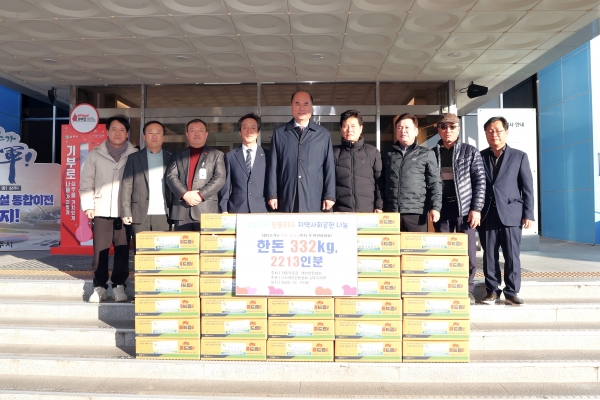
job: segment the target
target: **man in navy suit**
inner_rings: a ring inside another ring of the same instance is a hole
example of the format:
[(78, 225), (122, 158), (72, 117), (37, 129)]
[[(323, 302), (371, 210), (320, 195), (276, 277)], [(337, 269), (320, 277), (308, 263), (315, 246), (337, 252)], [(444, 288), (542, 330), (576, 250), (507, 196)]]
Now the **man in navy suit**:
[(219, 193), (219, 208), (222, 213), (267, 213), (267, 202), (265, 198), (265, 176), (267, 164), (267, 157), (264, 149), (256, 143), (261, 127), (261, 118), (254, 113), (250, 113), (240, 118), (238, 122), (238, 128), (242, 142), (241, 146), (230, 151), (225, 155), (226, 177), (225, 183)]
[(484, 125), (486, 137), (490, 147), (481, 152), (486, 175), (486, 197), (479, 234), (484, 253), (483, 264), (487, 294), (482, 302), (486, 304), (496, 304), (502, 291), (498, 288), (501, 282), (501, 274), (499, 260), (499, 248), (502, 248), (504, 259), (504, 293), (506, 304), (518, 306), (525, 303), (518, 296), (521, 283), (520, 249), (522, 229), (531, 227), (534, 217), (533, 179), (527, 155), (522, 151), (509, 147), (506, 143), (508, 132), (508, 123), (504, 117), (492, 117)]

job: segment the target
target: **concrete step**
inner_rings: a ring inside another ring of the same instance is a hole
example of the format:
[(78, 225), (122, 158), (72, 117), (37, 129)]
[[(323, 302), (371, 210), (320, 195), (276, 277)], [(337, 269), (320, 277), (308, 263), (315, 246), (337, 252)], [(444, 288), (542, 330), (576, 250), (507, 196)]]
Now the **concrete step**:
[[(67, 277), (63, 279), (54, 278), (50, 278), (46, 276), (34, 276), (27, 279), (19, 278), (0, 278), (0, 294), (3, 296), (22, 296), (25, 294), (32, 294), (46, 296), (54, 296), (79, 298), (87, 301), (93, 290), (93, 283), (92, 279), (82, 279)], [(130, 278), (126, 284), (126, 293), (130, 298), (134, 298), (134, 281)], [(109, 281), (108, 296), (112, 297), (112, 288)]]
[[(557, 299), (588, 298), (596, 298), (600, 299), (600, 281), (531, 281), (522, 281), (521, 288), (519, 295), (526, 301), (531, 298), (556, 300)], [(476, 284), (473, 292), (476, 299), (479, 300), (486, 296), (486, 291), (485, 285), (482, 281)]]
[(568, 322), (534, 323), (517, 322), (487, 323), (471, 322), (471, 328), (470, 347), (472, 351), (500, 351), (509, 349), (514, 351), (523, 350), (542, 350), (546, 351), (563, 350), (600, 350), (600, 322), (582, 322), (574, 323)]
[(0, 318), (0, 343), (15, 345), (52, 345), (69, 347), (70, 346), (104, 346), (108, 347), (135, 346), (134, 321), (114, 320), (103, 321), (96, 319), (83, 319), (79, 320), (67, 319), (35, 319), (13, 318)]
[(75, 345), (71, 346), (55, 345), (36, 345), (22, 344), (18, 345), (14, 344), (0, 344), (0, 356), (50, 357), (61, 357), (65, 359), (86, 358), (94, 358), (100, 361), (104, 359), (135, 359), (135, 346), (121, 346), (117, 347), (99, 346), (91, 346)]
[(526, 305), (518, 307), (507, 305), (502, 301), (498, 304), (492, 305), (478, 304), (471, 307), (471, 322), (538, 322), (542, 323), (551, 322), (600, 322), (600, 297), (594, 298), (576, 298), (546, 299), (530, 298), (526, 299)]

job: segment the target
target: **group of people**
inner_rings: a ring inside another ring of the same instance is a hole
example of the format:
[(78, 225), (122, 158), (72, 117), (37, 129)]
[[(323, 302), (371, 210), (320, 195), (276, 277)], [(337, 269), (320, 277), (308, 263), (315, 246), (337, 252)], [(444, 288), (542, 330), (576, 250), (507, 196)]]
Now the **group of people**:
[[(322, 212), (400, 212), (402, 232), (427, 232), (430, 221), (436, 232), (462, 232), (468, 236), (469, 272), (469, 297), (474, 305), (473, 289), (476, 270), (476, 229), (484, 252), (483, 266), (487, 293), (482, 302), (486, 304), (496, 304), (503, 290), (506, 304), (521, 305), (524, 301), (517, 295), (520, 289), (520, 245), (522, 228), (529, 228), (534, 220), (533, 180), (526, 153), (507, 146), (508, 122), (502, 117), (491, 118), (484, 125), (489, 148), (481, 151), (459, 140), (460, 120), (455, 114), (444, 114), (437, 125), (440, 141), (431, 149), (417, 145), (418, 120), (413, 114), (402, 114), (394, 120), (394, 146), (382, 153), (375, 147), (364, 142), (362, 116), (358, 110), (347, 110), (340, 117), (341, 143), (333, 147), (328, 129), (311, 121), (314, 100), (308, 92), (298, 91), (291, 96), (292, 120), (274, 130), (268, 151), (256, 143), (261, 127), (261, 118), (253, 113), (241, 117), (237, 123), (242, 145), (225, 154), (206, 145), (209, 132), (207, 124), (199, 118), (186, 123), (186, 135), (189, 146), (173, 154), (162, 148), (166, 128), (158, 121), (147, 121), (143, 130), (146, 147), (138, 152), (127, 140), (129, 124), (126, 118), (114, 117), (107, 120), (108, 138), (91, 152), (83, 166), (80, 187), (81, 207), (93, 224), (94, 244), (94, 290), (89, 302), (101, 302), (107, 298), (109, 247), (114, 244), (114, 265), (111, 279), (114, 301), (126, 301), (125, 282), (129, 273), (129, 239), (140, 231), (200, 231), (200, 214), (208, 213)], [(502, 282), (499, 253), (501, 247), (504, 257), (504, 289), (498, 288)]]

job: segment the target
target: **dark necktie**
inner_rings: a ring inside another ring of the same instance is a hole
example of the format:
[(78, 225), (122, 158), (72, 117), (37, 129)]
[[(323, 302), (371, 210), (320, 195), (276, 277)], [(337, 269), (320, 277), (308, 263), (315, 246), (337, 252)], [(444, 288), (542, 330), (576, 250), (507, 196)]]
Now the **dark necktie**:
[(251, 161), (251, 154), (252, 150), (251, 149), (247, 149), (246, 151), (247, 155), (246, 153), (245, 163), (249, 173), (251, 173), (252, 168)]
[(295, 127), (295, 131), (297, 132), (299, 138), (301, 138), (304, 130), (304, 127), (299, 125)]

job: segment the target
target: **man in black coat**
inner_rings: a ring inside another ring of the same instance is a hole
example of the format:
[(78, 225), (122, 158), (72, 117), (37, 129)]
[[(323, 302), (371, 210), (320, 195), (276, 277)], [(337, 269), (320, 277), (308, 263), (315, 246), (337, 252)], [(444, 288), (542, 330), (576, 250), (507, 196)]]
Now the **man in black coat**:
[(265, 195), (265, 179), (267, 163), (266, 151), (256, 143), (261, 126), (261, 118), (252, 112), (240, 118), (238, 122), (238, 128), (242, 141), (242, 145), (230, 151), (225, 155), (226, 181), (219, 193), (219, 208), (222, 213), (268, 213)]
[(145, 124), (143, 131), (146, 148), (129, 156), (125, 166), (119, 192), (119, 212), (124, 224), (132, 226), (134, 251), (136, 247), (136, 233), (144, 231), (170, 231), (169, 215), (172, 203), (172, 194), (165, 180), (165, 174), (172, 154), (166, 150), (162, 149), (165, 131), (164, 125), (157, 121), (150, 121)]
[(380, 213), (383, 208), (383, 180), (381, 155), (377, 148), (364, 142), (362, 135), (363, 126), (362, 115), (358, 110), (349, 110), (341, 114), (340, 125), (342, 136), (341, 144), (333, 148), (335, 164), (336, 180), (336, 202), (334, 206), (334, 212), (360, 212), (369, 213), (373, 212)]
[(455, 114), (448, 113), (443, 116), (437, 125), (438, 132), (441, 139), (433, 149), (440, 169), (440, 175), (442, 182), (442, 204), (440, 220), (434, 224), (435, 232), (459, 232), (467, 234), (468, 238), (469, 272), (469, 296), (471, 304), (475, 304), (475, 299), (472, 294), (477, 263), (476, 254), (476, 229), (480, 224), (480, 220), (485, 198), (485, 174), (481, 155), (475, 147), (461, 142), (459, 138), (460, 120)]
[(534, 217), (533, 179), (527, 155), (522, 151), (509, 147), (506, 143), (508, 132), (508, 123), (504, 117), (493, 117), (484, 124), (487, 140), (490, 146), (481, 152), (486, 175), (486, 196), (482, 222), (478, 232), (484, 252), (483, 264), (487, 294), (482, 302), (486, 304), (496, 304), (502, 291), (498, 288), (502, 280), (499, 262), (498, 248), (502, 248), (504, 259), (504, 295), (507, 304), (518, 306), (525, 303), (518, 296), (521, 283), (520, 249), (522, 229), (531, 227)]
[(427, 232), (427, 225), (428, 219), (435, 223), (439, 220), (441, 205), (441, 181), (435, 156), (432, 150), (418, 145), (416, 139), (418, 132), (418, 120), (414, 115), (406, 113), (399, 116), (394, 125), (396, 141), (391, 150), (383, 154), (383, 162), (385, 181), (385, 201), (384, 212), (401, 212), (401, 231), (410, 232)]
[(274, 210), (282, 212), (312, 212), (327, 211), (331, 209), (335, 202), (335, 167), (330, 133), (327, 129), (311, 121), (313, 100), (309, 92), (299, 91), (292, 95), (291, 102), (292, 120), (274, 130), (270, 146), (270, 161), (267, 174), (268, 178), (268, 204)]

